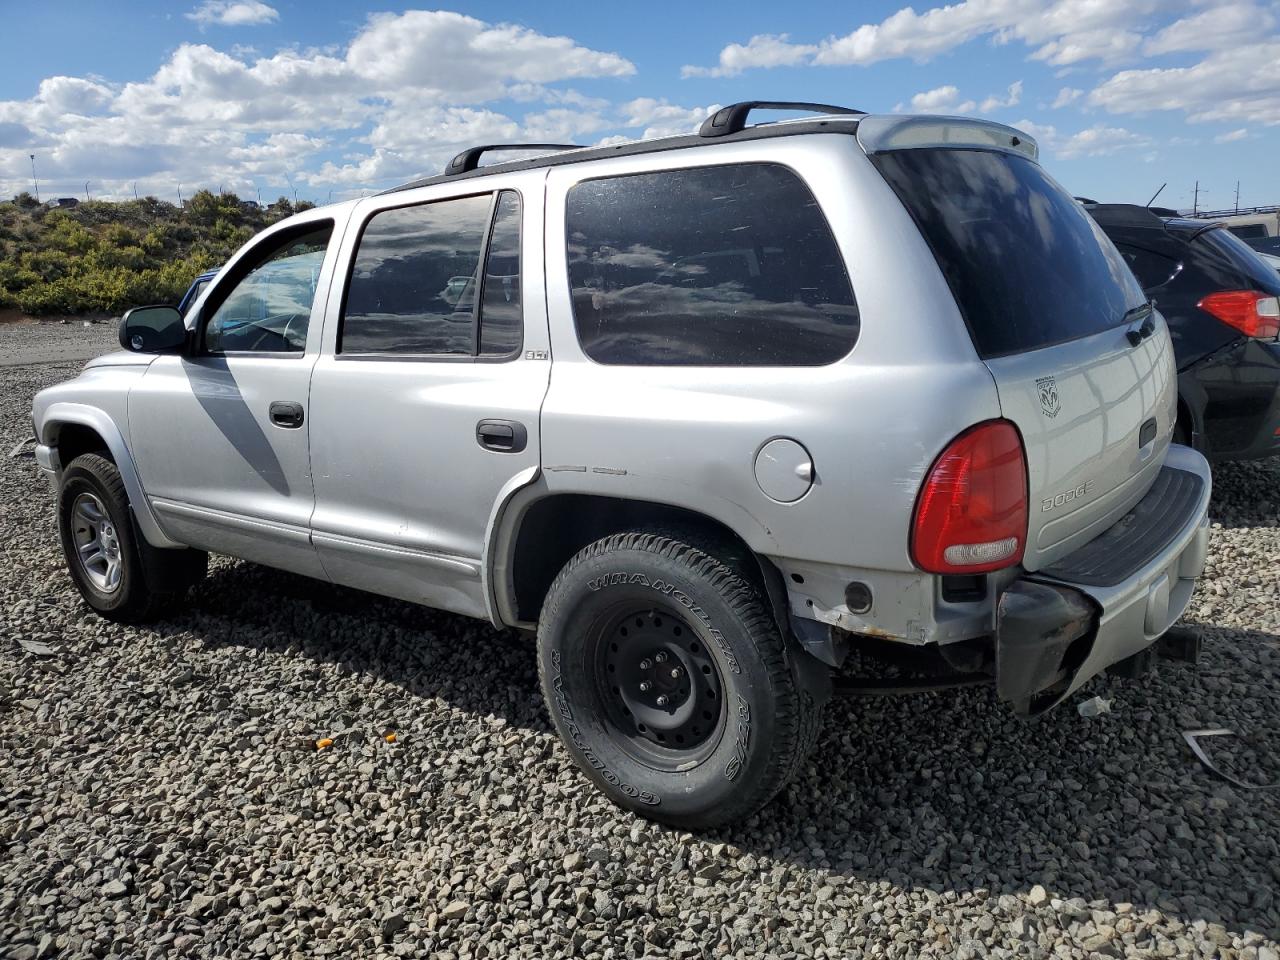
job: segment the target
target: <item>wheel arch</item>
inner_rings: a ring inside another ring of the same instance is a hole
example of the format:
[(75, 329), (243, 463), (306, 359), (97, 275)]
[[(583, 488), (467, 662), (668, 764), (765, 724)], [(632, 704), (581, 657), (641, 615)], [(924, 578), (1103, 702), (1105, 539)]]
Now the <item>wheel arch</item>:
[[(112, 460), (119, 471), (129, 499), (131, 510), (141, 533), (150, 544), (157, 547), (171, 548), (185, 546), (165, 535), (154, 515), (146, 498), (134, 459), (118, 426), (110, 416), (99, 408), (77, 403), (61, 402), (52, 405), (45, 411), (38, 426), (38, 442), (57, 451), (57, 473), (60, 481), (62, 472), (70, 461), (83, 453), (98, 452)], [(63, 448), (64, 440), (70, 447)]]
[(699, 541), (695, 545), (714, 552), (723, 559), (735, 560), (762, 587), (777, 625), (784, 636), (788, 633), (787, 593), (781, 572), (768, 558), (755, 552), (741, 535), (723, 521), (697, 511), (660, 502), (577, 492), (552, 492), (531, 485), (517, 492), (510, 500), (491, 538), (486, 567), (490, 587), (491, 615), (495, 625), (530, 629), (536, 622), (548, 590), (556, 575), (579, 550), (600, 538), (627, 530), (665, 528)]

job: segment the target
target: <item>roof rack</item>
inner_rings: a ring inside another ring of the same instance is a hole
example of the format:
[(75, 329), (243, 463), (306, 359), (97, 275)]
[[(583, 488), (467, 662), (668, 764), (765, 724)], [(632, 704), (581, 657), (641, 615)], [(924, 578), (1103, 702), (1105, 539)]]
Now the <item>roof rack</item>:
[(812, 112), (816, 113), (846, 115), (864, 115), (865, 111), (846, 107), (819, 103), (801, 102), (745, 101), (724, 107), (706, 119), (699, 129), (699, 136), (706, 138), (725, 136), (739, 132), (745, 128), (748, 115), (752, 110), (761, 109)]
[(444, 172), (445, 176), (453, 176), (477, 169), (482, 155), (492, 151), (516, 151), (539, 150), (554, 151), (583, 149), (583, 145), (574, 144), (527, 143), (525, 144), (489, 144), (472, 147), (456, 155), (446, 166)]

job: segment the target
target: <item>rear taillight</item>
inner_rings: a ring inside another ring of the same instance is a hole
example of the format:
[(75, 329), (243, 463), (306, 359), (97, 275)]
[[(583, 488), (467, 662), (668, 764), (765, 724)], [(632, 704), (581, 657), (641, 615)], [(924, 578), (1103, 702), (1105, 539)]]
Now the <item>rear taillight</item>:
[(1027, 470), (1021, 436), (1010, 421), (994, 420), (977, 425), (958, 436), (935, 461), (918, 496), (911, 536), (911, 556), (917, 567), (938, 574), (970, 574), (996, 570), (1017, 564), (1023, 557), (1028, 521)]
[(1197, 306), (1250, 337), (1269, 340), (1280, 337), (1280, 298), (1255, 291), (1223, 291), (1208, 295), (1200, 301)]

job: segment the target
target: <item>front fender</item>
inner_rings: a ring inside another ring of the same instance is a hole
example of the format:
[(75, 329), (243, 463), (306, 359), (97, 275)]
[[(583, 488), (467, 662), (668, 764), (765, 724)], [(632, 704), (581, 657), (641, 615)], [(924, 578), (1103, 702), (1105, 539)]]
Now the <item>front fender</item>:
[(61, 401), (49, 405), (43, 412), (35, 426), (39, 445), (47, 450), (45, 455), (59, 481), (66, 466), (56, 454), (58, 432), (63, 425), (74, 424), (92, 429), (100, 436), (107, 447), (121, 475), (135, 519), (142, 534), (149, 544), (162, 548), (176, 548), (184, 545), (168, 537), (161, 528), (145, 495), (135, 462), (119, 428), (112, 418), (99, 408), (79, 403)]

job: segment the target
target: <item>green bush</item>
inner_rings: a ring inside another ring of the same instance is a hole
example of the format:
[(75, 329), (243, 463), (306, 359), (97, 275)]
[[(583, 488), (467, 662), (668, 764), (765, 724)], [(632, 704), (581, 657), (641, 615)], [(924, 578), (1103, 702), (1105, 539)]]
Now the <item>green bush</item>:
[(243, 203), (234, 195), (199, 191), (182, 208), (150, 197), (118, 203), (102, 201), (84, 202), (73, 208), (47, 209), (23, 193), (12, 203), (0, 204), (0, 307), (14, 307), (33, 315), (120, 312), (134, 305), (178, 302), (196, 275), (221, 264), (263, 227), (313, 205), (303, 202), (295, 205), (283, 197), (265, 209)]

